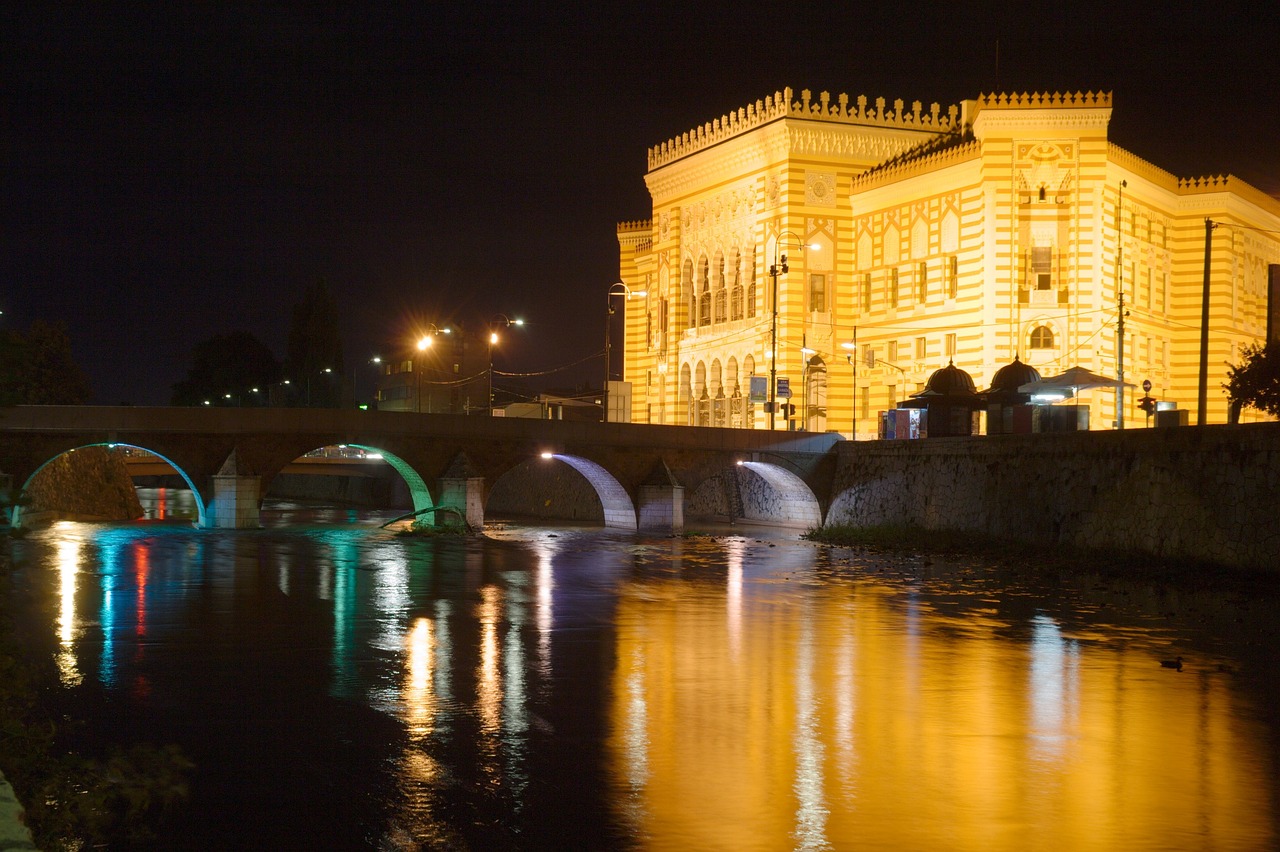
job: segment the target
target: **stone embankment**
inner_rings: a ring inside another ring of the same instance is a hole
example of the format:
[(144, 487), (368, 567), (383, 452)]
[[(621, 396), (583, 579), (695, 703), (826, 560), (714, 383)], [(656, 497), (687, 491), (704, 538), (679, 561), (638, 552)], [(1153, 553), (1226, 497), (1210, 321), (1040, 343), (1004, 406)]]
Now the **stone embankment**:
[(839, 459), (826, 524), (913, 526), (974, 532), (1000, 539), (1039, 545), (1060, 544), (1105, 551), (1132, 551), (1164, 558), (1210, 563), (1251, 570), (1280, 571), (1280, 423), (1059, 434), (838, 444)]

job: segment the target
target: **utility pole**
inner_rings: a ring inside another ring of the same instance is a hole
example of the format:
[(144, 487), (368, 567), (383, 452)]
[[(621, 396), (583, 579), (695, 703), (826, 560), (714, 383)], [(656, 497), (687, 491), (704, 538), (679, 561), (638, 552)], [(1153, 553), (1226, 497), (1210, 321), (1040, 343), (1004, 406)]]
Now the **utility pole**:
[(1117, 266), (1116, 275), (1118, 295), (1119, 311), (1117, 334), (1117, 384), (1115, 397), (1116, 419), (1116, 428), (1122, 431), (1124, 427), (1124, 325), (1125, 316), (1123, 278), (1123, 191), (1127, 184), (1127, 180), (1121, 180), (1119, 186), (1119, 194), (1117, 206)]
[(1212, 233), (1217, 224), (1206, 216), (1205, 223), (1201, 326), (1201, 333), (1199, 359), (1199, 379), (1197, 425), (1202, 426), (1206, 423), (1208, 346), (1208, 337)]

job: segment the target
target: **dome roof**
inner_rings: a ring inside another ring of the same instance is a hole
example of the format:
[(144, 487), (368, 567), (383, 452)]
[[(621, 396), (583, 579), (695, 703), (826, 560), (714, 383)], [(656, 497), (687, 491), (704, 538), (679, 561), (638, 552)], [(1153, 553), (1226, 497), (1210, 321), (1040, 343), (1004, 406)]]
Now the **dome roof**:
[(991, 386), (988, 392), (997, 392), (1013, 394), (1018, 394), (1018, 388), (1022, 385), (1041, 380), (1042, 376), (1033, 366), (1022, 363), (1016, 355), (1014, 361), (998, 370), (992, 378)]
[(918, 397), (968, 397), (976, 395), (976, 389), (970, 374), (950, 363), (947, 366), (936, 371), (931, 375), (923, 391), (911, 396)]

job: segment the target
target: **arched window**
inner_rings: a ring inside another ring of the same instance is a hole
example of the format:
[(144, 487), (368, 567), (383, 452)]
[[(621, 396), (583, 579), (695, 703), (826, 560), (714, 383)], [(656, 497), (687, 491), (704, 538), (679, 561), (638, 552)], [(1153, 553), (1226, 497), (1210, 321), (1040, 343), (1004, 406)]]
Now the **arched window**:
[(698, 300), (697, 323), (698, 327), (710, 325), (711, 320), (711, 299), (709, 262), (705, 256), (700, 259), (699, 290), (700, 294)]
[(728, 318), (728, 293), (725, 275), (725, 261), (722, 252), (717, 251), (715, 260), (714, 322), (718, 324), (726, 322)]
[(730, 301), (730, 320), (741, 320), (744, 315), (744, 307), (743, 303), (744, 293), (741, 281), (741, 255), (740, 250), (734, 249), (730, 274), (732, 285)]
[(1033, 329), (1030, 336), (1030, 349), (1050, 349), (1055, 347), (1054, 335), (1051, 329), (1043, 324)]

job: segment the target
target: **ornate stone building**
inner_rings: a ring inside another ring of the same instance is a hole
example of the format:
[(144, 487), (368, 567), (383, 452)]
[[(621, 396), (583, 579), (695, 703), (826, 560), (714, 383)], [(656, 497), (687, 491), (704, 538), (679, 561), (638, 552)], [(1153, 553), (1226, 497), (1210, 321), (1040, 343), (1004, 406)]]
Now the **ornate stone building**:
[[(954, 362), (984, 388), (999, 368), (1019, 358), (1047, 377), (1077, 365), (1115, 377), (1123, 293), (1123, 376), (1134, 385), (1150, 380), (1152, 396), (1196, 412), (1207, 218), (1211, 221), (1207, 422), (1225, 422), (1227, 414), (1221, 383), (1244, 345), (1264, 339), (1280, 255), (1280, 202), (1233, 176), (1181, 179), (1111, 143), (1106, 136), (1113, 103), (1109, 93), (983, 96), (948, 108), (802, 92), (797, 99), (789, 88), (649, 150), (646, 180), (653, 202), (653, 219), (619, 224), (621, 281), (627, 287), (624, 379), (632, 384), (631, 419), (638, 422), (768, 428), (774, 378), (792, 389), (792, 424), (778, 417), (775, 427), (876, 435), (878, 414), (922, 389), (933, 372)], [(1115, 425), (1117, 394), (1111, 389), (1080, 392), (1096, 429)], [(1144, 425), (1139, 387), (1122, 395), (1125, 424)]]

